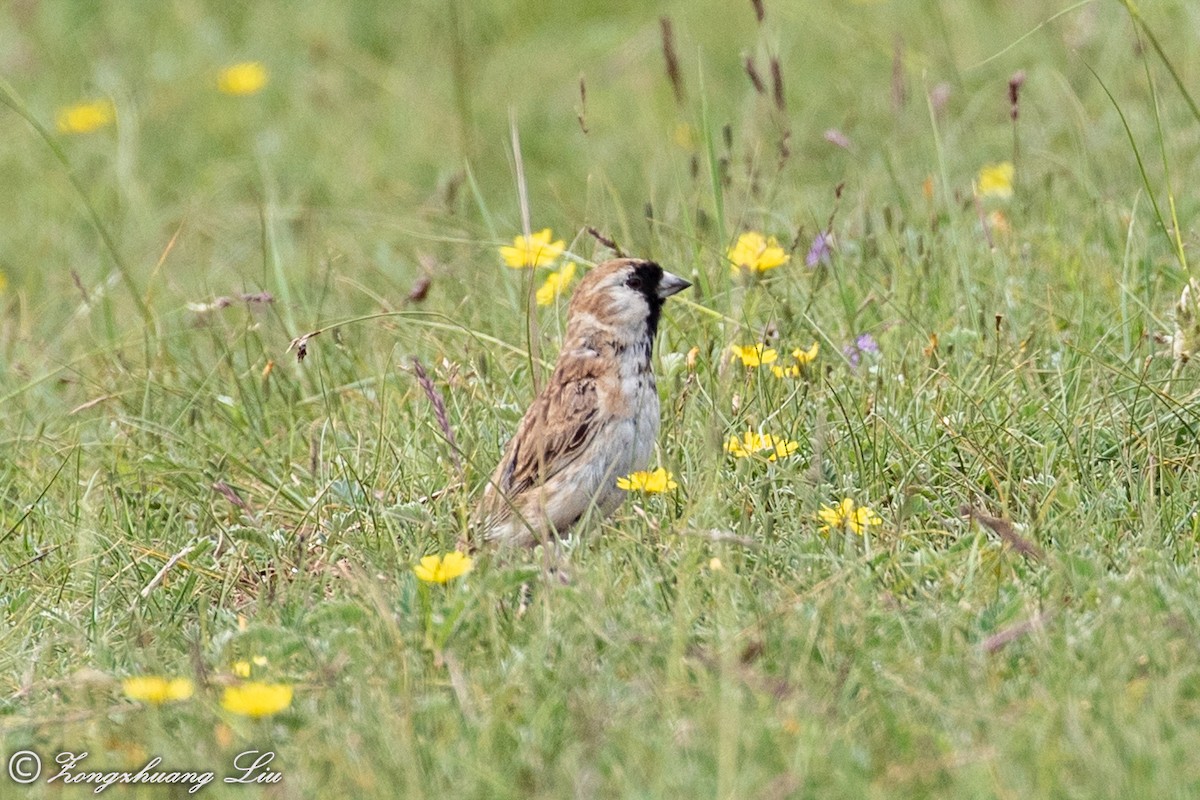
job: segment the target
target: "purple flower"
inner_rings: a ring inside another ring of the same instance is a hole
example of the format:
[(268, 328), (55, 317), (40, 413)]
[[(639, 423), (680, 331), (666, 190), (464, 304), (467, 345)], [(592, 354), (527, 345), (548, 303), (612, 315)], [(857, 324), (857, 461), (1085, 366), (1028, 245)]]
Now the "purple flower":
[(879, 348), (878, 343), (870, 333), (864, 333), (857, 336), (854, 342), (848, 344), (843, 347), (843, 352), (853, 368), (858, 368), (863, 353), (879, 353)]
[(832, 236), (824, 231), (820, 231), (815, 237), (812, 244), (809, 249), (805, 261), (806, 265), (811, 268), (821, 264), (828, 264), (831, 262), (832, 244)]

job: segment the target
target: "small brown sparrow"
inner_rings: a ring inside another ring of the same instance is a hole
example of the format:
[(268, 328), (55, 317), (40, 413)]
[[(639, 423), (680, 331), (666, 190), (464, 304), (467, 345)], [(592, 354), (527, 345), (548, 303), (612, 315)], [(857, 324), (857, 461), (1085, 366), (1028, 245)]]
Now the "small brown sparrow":
[(565, 533), (589, 512), (601, 519), (616, 510), (626, 493), (616, 485), (618, 478), (647, 467), (659, 429), (660, 404), (651, 363), (652, 349), (663, 301), (692, 285), (651, 261), (619, 258), (594, 267), (579, 284), (569, 304), (566, 335), (552, 375), (522, 419), (484, 493), (475, 519), (482, 540), (514, 545), (532, 545)]

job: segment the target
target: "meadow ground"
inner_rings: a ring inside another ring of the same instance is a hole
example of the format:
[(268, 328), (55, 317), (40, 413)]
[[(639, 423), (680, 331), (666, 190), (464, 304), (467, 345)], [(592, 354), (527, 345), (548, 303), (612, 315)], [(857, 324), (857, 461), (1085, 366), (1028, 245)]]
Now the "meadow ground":
[[(89, 753), (78, 772), (138, 768), (157, 755), (165, 769), (215, 770), (207, 797), (679, 797), (1068, 798), (1193, 797), (1200, 793), (1200, 386), (1166, 351), (1196, 241), (1200, 5), (1182, 0), (1144, 4), (1142, 25), (1119, 0), (780, 2), (679, 2), (113, 2), (15, 0), (0, 7), (0, 756), (31, 749), (48, 763), (40, 780), (22, 786), (0, 771), (0, 797), (86, 797), (95, 787), (46, 784), (56, 752)], [(612, 253), (586, 227), (695, 281), (696, 291), (669, 304), (657, 344), (664, 427), (655, 463), (673, 473), (676, 489), (639, 495), (568, 547), (572, 582), (545, 581), (538, 552), (500, 561), (481, 553), (468, 574), (429, 584), (412, 571), (423, 556), (453, 551), (500, 448), (554, 357), (570, 288), (539, 306), (533, 294), (565, 264), (587, 265)], [(510, 269), (498, 248), (547, 227), (568, 249), (551, 267)], [(769, 271), (731, 270), (728, 252), (751, 231), (774, 237), (791, 259)], [(246, 750), (273, 752), (281, 783), (252, 787), (219, 783)], [(748, 432), (780, 437), (780, 454), (728, 445)], [(125, 678), (178, 678), (166, 703)], [(749, 367), (730, 347), (764, 344), (775, 362)], [(227, 693), (278, 686), (255, 710)], [(184, 788), (141, 787), (117, 797), (187, 796)], [(298, 363), (292, 338), (352, 319), (311, 339)], [(869, 512), (838, 520), (844, 499)]]

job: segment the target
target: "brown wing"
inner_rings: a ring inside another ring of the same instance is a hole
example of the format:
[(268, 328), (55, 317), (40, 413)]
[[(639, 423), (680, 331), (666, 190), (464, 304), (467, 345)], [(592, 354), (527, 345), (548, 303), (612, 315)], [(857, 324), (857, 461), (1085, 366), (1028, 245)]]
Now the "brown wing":
[(599, 405), (593, 359), (581, 358), (561, 359), (549, 383), (524, 416), (494, 476), (494, 482), (503, 493), (511, 497), (547, 480), (571, 463), (595, 436), (599, 426)]

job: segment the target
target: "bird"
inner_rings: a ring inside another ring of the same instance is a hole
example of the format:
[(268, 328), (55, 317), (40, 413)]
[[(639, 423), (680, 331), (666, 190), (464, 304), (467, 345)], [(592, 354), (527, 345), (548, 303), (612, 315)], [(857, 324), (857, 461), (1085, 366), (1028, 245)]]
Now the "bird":
[(618, 478), (647, 467), (660, 429), (660, 403), (650, 358), (664, 300), (690, 287), (691, 283), (647, 259), (619, 258), (595, 266), (582, 278), (569, 303), (565, 336), (551, 377), (524, 415), (488, 483), (475, 514), (477, 539), (502, 545), (531, 546), (560, 538), (586, 517), (601, 519), (615, 511), (627, 493), (616, 485)]

